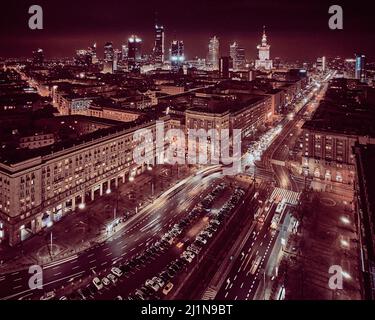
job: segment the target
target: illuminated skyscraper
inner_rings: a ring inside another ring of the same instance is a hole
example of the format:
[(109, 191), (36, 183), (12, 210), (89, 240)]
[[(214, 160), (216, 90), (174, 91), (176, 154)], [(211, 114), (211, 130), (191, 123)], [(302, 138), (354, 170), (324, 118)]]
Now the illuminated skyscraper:
[(182, 66), (185, 59), (184, 52), (184, 45), (183, 41), (179, 40), (173, 40), (171, 43), (170, 53), (170, 57), (171, 65), (173, 71), (178, 71)]
[(153, 50), (153, 54), (154, 62), (158, 64), (163, 64), (164, 60), (164, 55), (165, 49), (164, 44), (165, 40), (164, 27), (156, 24), (155, 27), (155, 42)]
[(106, 62), (113, 61), (114, 52), (113, 47), (113, 46), (112, 42), (107, 42), (104, 46), (104, 61)]
[(265, 30), (265, 27), (263, 27), (263, 32), (261, 44), (260, 43), (257, 47), (258, 51), (258, 58), (255, 63), (255, 68), (258, 69), (263, 69), (268, 70), (272, 69), (273, 65), (272, 59), (271, 61), (270, 58), (270, 46), (267, 42), (267, 38)]
[(207, 63), (208, 67), (212, 69), (213, 70), (218, 70), (219, 68), (219, 40), (215, 35), (214, 37), (210, 39), (208, 47)]
[(98, 63), (97, 52), (97, 47), (96, 43), (92, 43), (94, 44), (88, 48), (88, 52), (91, 57), (91, 62), (94, 64)]
[(142, 45), (142, 40), (138, 37), (136, 35), (132, 35), (128, 40), (128, 67), (129, 71), (139, 71), (142, 54), (141, 55)]
[(239, 47), (238, 43), (236, 42), (234, 42), (234, 43), (230, 45), (230, 56), (233, 62), (233, 69), (234, 71), (243, 70), (246, 68), (246, 63), (245, 50), (243, 47)]
[(104, 54), (103, 69), (103, 73), (113, 73), (114, 67), (113, 65), (114, 61), (114, 53), (113, 46), (112, 42), (106, 42), (104, 46)]
[(319, 71), (323, 73), (326, 71), (326, 57), (324, 56), (322, 57), (318, 57), (317, 59), (316, 66)]
[(365, 63), (366, 65), (366, 59), (365, 55), (361, 54), (360, 55), (356, 55), (355, 64), (355, 78), (360, 80), (362, 82), (366, 82), (366, 68)]
[(121, 56), (123, 61), (127, 59), (128, 55), (128, 46), (127, 44), (123, 44), (122, 47), (122, 51)]

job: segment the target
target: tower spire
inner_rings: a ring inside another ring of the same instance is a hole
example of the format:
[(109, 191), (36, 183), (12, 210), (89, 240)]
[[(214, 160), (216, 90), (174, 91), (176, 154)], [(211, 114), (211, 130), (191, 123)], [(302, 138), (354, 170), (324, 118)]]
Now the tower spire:
[(265, 25), (263, 25), (263, 29), (262, 42), (263, 45), (266, 45), (267, 43), (266, 29)]

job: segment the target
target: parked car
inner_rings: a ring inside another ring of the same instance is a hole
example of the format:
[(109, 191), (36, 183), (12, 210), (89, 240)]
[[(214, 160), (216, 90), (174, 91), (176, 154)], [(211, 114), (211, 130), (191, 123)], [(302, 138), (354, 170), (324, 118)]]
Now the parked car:
[(158, 291), (160, 287), (159, 286), (157, 283), (150, 279), (148, 279), (147, 281), (146, 279), (145, 285), (151, 288), (156, 292)]
[(174, 285), (172, 284), (174, 283), (168, 282), (163, 289), (162, 293), (165, 295), (169, 295), (167, 294), (172, 290)]
[(56, 295), (54, 291), (49, 291), (51, 292), (46, 292), (42, 297), (41, 295), (40, 300), (53, 300), (51, 299), (55, 298)]
[(95, 277), (92, 281), (92, 282), (96, 288), (97, 290), (101, 290), (103, 287), (103, 285), (101, 281), (98, 277)]
[(118, 279), (114, 274), (110, 273), (107, 275), (107, 278), (114, 284), (116, 283)]
[(107, 277), (103, 277), (102, 279), (102, 283), (106, 286), (108, 286), (110, 283), (109, 279)]
[(124, 274), (123, 273), (118, 267), (113, 267), (111, 270), (112, 273), (118, 277), (120, 277)]

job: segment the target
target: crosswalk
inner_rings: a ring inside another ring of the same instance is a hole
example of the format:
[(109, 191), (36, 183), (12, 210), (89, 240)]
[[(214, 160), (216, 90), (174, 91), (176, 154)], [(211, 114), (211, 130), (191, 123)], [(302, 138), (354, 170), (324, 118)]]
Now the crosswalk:
[(271, 200), (272, 201), (276, 199), (279, 199), (281, 202), (281, 199), (285, 199), (285, 202), (291, 205), (297, 205), (299, 202), (300, 192), (296, 192), (289, 190), (277, 187), (276, 187), (272, 193), (270, 198)]
[(204, 293), (202, 297), (202, 300), (214, 300), (215, 296), (216, 298), (217, 290), (210, 288), (208, 288)]

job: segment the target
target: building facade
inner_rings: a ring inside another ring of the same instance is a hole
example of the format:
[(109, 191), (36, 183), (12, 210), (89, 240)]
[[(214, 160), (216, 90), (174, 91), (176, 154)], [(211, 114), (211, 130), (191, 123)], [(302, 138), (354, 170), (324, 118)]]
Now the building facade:
[[(137, 144), (133, 139), (133, 134), (137, 129), (146, 128), (151, 130), (155, 138), (155, 121), (151, 121), (135, 127), (120, 129), (118, 131), (53, 152), (49, 152), (35, 157), (25, 157), (18, 160), (14, 158), (0, 163), (0, 220), (2, 241), (6, 241), (12, 246), (22, 241), (44, 229), (50, 227), (64, 216), (77, 208), (83, 209), (87, 200), (93, 200), (108, 190), (117, 187), (119, 183), (124, 183), (147, 168), (146, 164), (141, 165), (134, 162), (132, 151)], [(169, 129), (169, 117), (163, 117), (165, 130)]]

